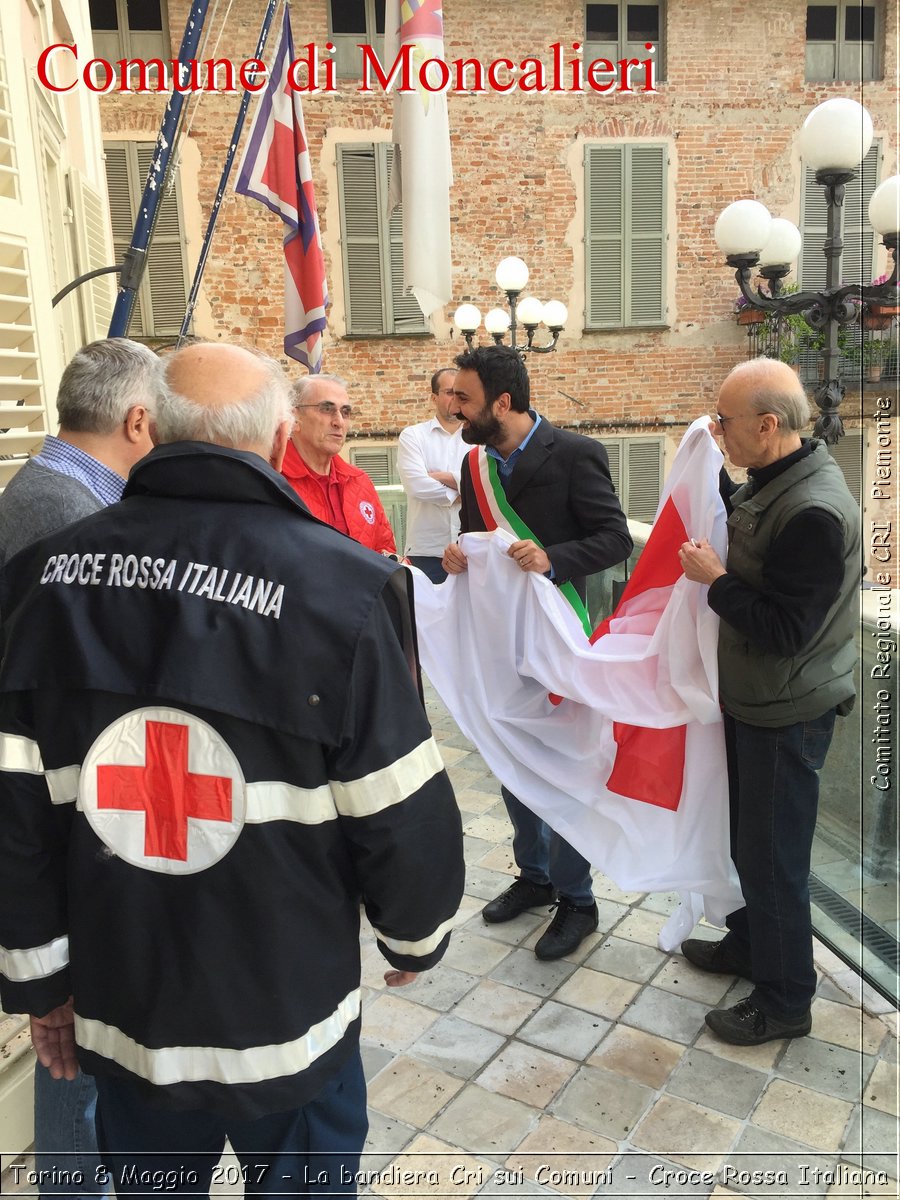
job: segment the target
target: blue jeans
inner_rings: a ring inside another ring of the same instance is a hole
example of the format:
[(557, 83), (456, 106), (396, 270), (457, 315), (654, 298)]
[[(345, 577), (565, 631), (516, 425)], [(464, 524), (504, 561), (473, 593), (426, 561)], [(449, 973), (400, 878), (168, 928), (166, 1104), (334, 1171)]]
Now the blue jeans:
[[(98, 1076), (97, 1132), (103, 1159), (119, 1197), (147, 1194), (153, 1191), (207, 1198), (211, 1187), (220, 1195), (224, 1184), (243, 1183), (245, 1196), (298, 1195), (313, 1197), (335, 1192), (349, 1198), (356, 1195), (356, 1177), (367, 1131), (366, 1088), (359, 1048), (312, 1100), (299, 1108), (250, 1120), (228, 1118), (204, 1111), (165, 1109), (150, 1106), (135, 1085), (109, 1076)], [(227, 1138), (241, 1166), (217, 1165)], [(154, 1177), (174, 1180), (174, 1186), (147, 1183)]]
[(44, 1181), (39, 1185), (41, 1196), (91, 1197), (103, 1195), (109, 1189), (104, 1186), (95, 1130), (95, 1114), (97, 1093), (93, 1077), (80, 1072), (75, 1080), (54, 1080), (48, 1069), (37, 1063), (35, 1067), (35, 1150), (36, 1168)]
[(589, 862), (565, 840), (506, 788), (502, 786), (501, 793), (514, 830), (513, 843), (514, 857), (522, 877), (530, 882), (540, 885), (552, 883), (562, 897), (577, 905), (588, 905), (594, 902)]
[(409, 562), (423, 572), (433, 583), (438, 584), (444, 582), (447, 577), (447, 572), (442, 568), (442, 557), (409, 555)]
[(726, 714), (724, 722), (729, 784), (731, 828), (731, 849), (746, 905), (728, 916), (726, 941), (731, 952), (748, 964), (755, 987), (750, 998), (766, 1013), (788, 1019), (802, 1017), (808, 1011), (816, 989), (808, 880), (819, 793), (818, 771), (824, 763), (834, 730), (835, 712), (833, 708), (817, 719), (778, 728), (765, 728), (746, 724)]

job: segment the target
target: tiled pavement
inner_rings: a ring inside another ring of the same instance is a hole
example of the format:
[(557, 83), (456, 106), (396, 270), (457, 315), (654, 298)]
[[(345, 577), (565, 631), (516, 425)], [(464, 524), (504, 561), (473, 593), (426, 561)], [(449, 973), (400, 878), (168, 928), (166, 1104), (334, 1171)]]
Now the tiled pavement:
[(429, 713), (462, 810), (467, 868), (466, 896), (449, 952), (440, 966), (404, 989), (386, 989), (382, 977), (386, 966), (369, 933), (365, 942), (363, 1052), (368, 1076), (371, 1130), (363, 1165), (376, 1195), (519, 1196), (898, 1196), (898, 1014), (863, 985), (844, 991), (853, 975), (824, 946), (816, 949), (821, 983), (813, 1008), (813, 1033), (805, 1039), (740, 1049), (716, 1041), (702, 1021), (708, 1007), (737, 1000), (751, 988), (744, 981), (706, 975), (656, 948), (657, 933), (677, 897), (623, 893), (601, 875), (595, 879), (601, 927), (569, 960), (540, 964), (531, 951), (550, 913), (528, 913), (505, 925), (486, 925), (479, 909), (514, 876), (508, 824), (497, 781), (430, 691)]
[(369, 1080), (370, 1134), (362, 1166), (371, 1195), (390, 1197), (576, 1197), (853, 1197), (898, 1195), (898, 1015), (822, 946), (816, 954), (821, 980), (813, 1011), (812, 1037), (740, 1049), (719, 1042), (705, 1030), (704, 1013), (719, 1002), (732, 1003), (750, 988), (746, 982), (706, 975), (656, 948), (657, 932), (676, 902), (675, 896), (625, 894), (600, 875), (595, 880), (601, 927), (569, 960), (540, 964), (531, 951), (550, 913), (529, 913), (505, 925), (485, 925), (479, 911), (514, 875), (508, 823), (496, 780), (430, 691), (429, 713), (462, 810), (467, 868), (467, 892), (449, 951), (440, 966), (401, 990), (384, 987), (385, 963), (367, 932), (363, 949), (364, 1014), (363, 1055)]

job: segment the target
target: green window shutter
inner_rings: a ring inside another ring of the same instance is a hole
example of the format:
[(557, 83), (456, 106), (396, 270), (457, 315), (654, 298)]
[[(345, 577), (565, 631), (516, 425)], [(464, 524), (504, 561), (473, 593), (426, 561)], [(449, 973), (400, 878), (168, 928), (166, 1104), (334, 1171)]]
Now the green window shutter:
[(386, 314), (384, 310), (381, 253), (379, 244), (378, 213), (379, 200), (377, 182), (375, 148), (372, 144), (338, 146), (338, 175), (340, 214), (342, 229), (347, 331), (351, 334), (376, 334), (385, 332)]
[(586, 323), (589, 328), (608, 328), (632, 325), (659, 325), (665, 321), (665, 192), (666, 146), (634, 144), (619, 146), (586, 146)]
[(626, 207), (626, 277), (628, 284), (626, 288), (626, 320), (628, 324), (643, 325), (662, 323), (665, 316), (664, 268), (665, 264), (665, 182), (666, 150), (663, 146), (635, 145), (626, 148), (629, 169), (626, 179), (629, 202)]
[(662, 440), (655, 438), (628, 438), (624, 443), (626, 454), (626, 485), (623, 492), (623, 507), (628, 517), (635, 520), (651, 523), (656, 515), (662, 484)]
[[(178, 334), (185, 312), (187, 295), (178, 186), (165, 185), (159, 203), (148, 254), (147, 269), (142, 283), (144, 311), (152, 313), (152, 329), (146, 331), (155, 336)], [(138, 197), (135, 212), (155, 153), (155, 144), (136, 143)]]
[[(129, 173), (128, 146), (124, 143), (106, 143), (104, 147), (107, 188), (114, 247), (115, 261), (120, 264), (130, 244), (134, 222)], [(141, 336), (144, 332), (140, 289), (136, 295), (128, 330), (131, 335)]]
[(414, 296), (403, 291), (402, 205), (387, 214), (386, 205), (393, 146), (389, 143), (338, 146), (338, 176), (347, 321), (347, 333), (356, 335), (401, 334), (427, 332), (426, 320)]
[(396, 448), (392, 446), (351, 446), (349, 452), (350, 461), (368, 475), (377, 488), (401, 483), (396, 467)]
[[(179, 333), (186, 306), (187, 288), (179, 192), (176, 179), (174, 188), (166, 187), (160, 200), (149, 249), (145, 273), (136, 296), (128, 331), (131, 336), (158, 337)], [(154, 143), (123, 142), (105, 144), (107, 187), (116, 260), (120, 263), (130, 243), (135, 219), (155, 149)]]
[(622, 482), (622, 470), (623, 466), (621, 450), (621, 440), (615, 439), (609, 439), (602, 442), (608, 456), (610, 472), (613, 485), (618, 496), (621, 497), (623, 493)]
[(617, 326), (622, 324), (624, 315), (622, 293), (624, 257), (624, 217), (623, 212), (624, 146), (587, 146), (586, 151), (586, 265), (587, 327)]

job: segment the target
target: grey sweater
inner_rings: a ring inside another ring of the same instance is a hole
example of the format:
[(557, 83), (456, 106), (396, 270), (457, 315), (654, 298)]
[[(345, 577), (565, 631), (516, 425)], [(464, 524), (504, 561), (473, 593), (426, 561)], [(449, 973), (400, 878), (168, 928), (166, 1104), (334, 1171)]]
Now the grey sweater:
[(77, 480), (29, 460), (16, 474), (0, 496), (0, 568), (16, 552), (40, 538), (99, 510), (104, 507), (90, 489)]

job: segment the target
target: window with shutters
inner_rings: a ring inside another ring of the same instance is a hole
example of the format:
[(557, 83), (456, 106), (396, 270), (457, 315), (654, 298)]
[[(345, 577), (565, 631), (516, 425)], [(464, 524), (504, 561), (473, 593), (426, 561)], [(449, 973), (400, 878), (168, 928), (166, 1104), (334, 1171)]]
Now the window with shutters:
[(387, 197), (393, 146), (387, 143), (340, 144), (337, 148), (338, 182), (347, 334), (353, 336), (374, 336), (420, 334), (429, 332), (426, 320), (414, 296), (403, 291), (402, 205), (387, 214)]
[(0, 487), (4, 486), (41, 442), (46, 431), (43, 398), (44, 387), (37, 348), (34, 307), (31, 286), (31, 271), (26, 246), (7, 236), (0, 236)]
[[(878, 183), (881, 144), (876, 141), (869, 150), (854, 179), (847, 183), (841, 215), (841, 235), (843, 242), (841, 265), (841, 282), (868, 283), (872, 280), (876, 248), (876, 235), (868, 220), (868, 204)], [(815, 181), (815, 172), (807, 167), (804, 171), (801, 210), (802, 251), (797, 269), (801, 290), (820, 290), (826, 286), (826, 261), (824, 250), (827, 228), (827, 203), (824, 189)], [(842, 350), (839, 366), (840, 375), (850, 380), (859, 376), (859, 345), (862, 335), (859, 323), (854, 323), (841, 329), (840, 342)], [(801, 376), (806, 382), (817, 379), (820, 351), (811, 346), (802, 350), (798, 359)]]
[(359, 444), (349, 446), (349, 461), (367, 474), (373, 482), (393, 531), (395, 543), (401, 550), (405, 545), (407, 500), (396, 465), (397, 449), (396, 444), (384, 445)]
[[(152, 232), (145, 272), (136, 296), (128, 331), (129, 336), (153, 338), (175, 335), (179, 332), (186, 308), (187, 280), (180, 195), (176, 176), (174, 187), (167, 184), (158, 206), (156, 223)], [(131, 142), (108, 142), (105, 146), (107, 184), (116, 262), (120, 263), (130, 243), (136, 215), (155, 149), (155, 143)]]
[(337, 78), (361, 79), (362, 66), (360, 44), (372, 45), (383, 62), (385, 18), (385, 0), (329, 0), (329, 38), (335, 47), (334, 61)]
[(612, 480), (622, 508), (628, 518), (649, 523), (653, 521), (659, 501), (663, 480), (664, 440), (660, 437), (633, 437), (605, 438), (600, 439), (607, 452)]
[(649, 3), (632, 3), (627, 0), (611, 3), (588, 3), (584, 4), (585, 14), (584, 61), (589, 62), (600, 57), (614, 63), (621, 59), (632, 58), (643, 60), (648, 57), (647, 44), (656, 47), (655, 74), (657, 79), (664, 79), (665, 7), (663, 0)]
[(93, 35), (94, 55), (112, 61), (122, 58), (149, 60), (155, 58), (168, 59), (170, 46), (163, 0), (89, 0), (90, 23)]
[(665, 285), (666, 235), (666, 190), (667, 146), (658, 144), (629, 143), (585, 146), (585, 201), (586, 328), (595, 329), (663, 325), (666, 321)]
[(812, 82), (855, 81), (879, 79), (883, 76), (881, 47), (884, 41), (882, 4), (871, 0), (862, 3), (839, 0), (839, 3), (806, 5), (806, 26), (805, 79)]
[(19, 200), (19, 176), (14, 137), (13, 124), (7, 76), (6, 60), (2, 45), (0, 45), (0, 199)]

